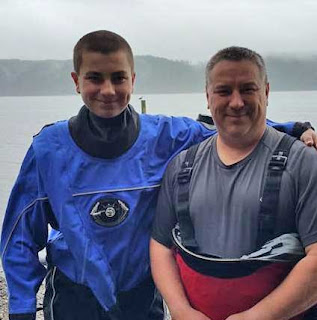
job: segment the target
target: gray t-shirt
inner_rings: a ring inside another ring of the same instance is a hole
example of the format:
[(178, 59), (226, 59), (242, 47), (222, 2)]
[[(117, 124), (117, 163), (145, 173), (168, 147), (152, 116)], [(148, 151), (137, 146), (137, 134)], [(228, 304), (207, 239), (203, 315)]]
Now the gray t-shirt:
[[(190, 212), (195, 232), (195, 237), (201, 252), (226, 258), (237, 258), (256, 250), (256, 241), (260, 203), (268, 164), (272, 154), (283, 135), (275, 130), (268, 127), (260, 141), (252, 153), (240, 162), (227, 166), (222, 163), (217, 154), (215, 136), (201, 143), (197, 152), (189, 188), (190, 192)], [(315, 149), (305, 147), (303, 143), (296, 141), (292, 146), (286, 169), (283, 174), (281, 186), (276, 224), (276, 232), (280, 234), (292, 232), (298, 232), (304, 247), (317, 241), (317, 155)], [(162, 182), (152, 236), (155, 240), (168, 247), (172, 246), (171, 231), (177, 222), (175, 209), (177, 202), (178, 187), (177, 176), (185, 156), (186, 150), (175, 158), (169, 165)]]

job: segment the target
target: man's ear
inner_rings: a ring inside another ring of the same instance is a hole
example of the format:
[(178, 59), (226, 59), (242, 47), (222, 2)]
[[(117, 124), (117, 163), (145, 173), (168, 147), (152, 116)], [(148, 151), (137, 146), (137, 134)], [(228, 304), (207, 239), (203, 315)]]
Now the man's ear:
[(270, 88), (270, 84), (268, 83), (267, 82), (265, 91), (266, 97), (267, 102), (266, 100), (266, 106), (268, 106), (268, 101)]
[(80, 93), (79, 82), (79, 78), (76, 72), (71, 72), (71, 76), (75, 84), (76, 91), (79, 95)]
[(207, 88), (207, 84), (205, 87), (206, 98), (207, 100), (207, 109), (211, 109), (209, 107), (209, 94)]

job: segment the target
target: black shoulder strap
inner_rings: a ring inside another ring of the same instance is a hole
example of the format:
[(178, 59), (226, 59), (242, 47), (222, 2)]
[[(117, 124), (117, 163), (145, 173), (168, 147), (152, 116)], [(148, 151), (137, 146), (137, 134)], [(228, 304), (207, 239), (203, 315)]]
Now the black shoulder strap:
[[(296, 140), (296, 139), (285, 134), (284, 136), (273, 153), (268, 166), (268, 170), (263, 193), (260, 209), (258, 226), (257, 247), (261, 247), (265, 242), (273, 238), (274, 234), (277, 206), (278, 207), (279, 192), (281, 183), (282, 175), (286, 166), (289, 153), (292, 145)], [(194, 251), (199, 248), (195, 239), (195, 235), (194, 230), (190, 216), (189, 207), (189, 186), (195, 158), (199, 145), (197, 144), (188, 149), (183, 163), (177, 177), (179, 186), (177, 208), (177, 215), (179, 226), (181, 232), (182, 242), (184, 246)]]
[(199, 145), (200, 144), (196, 144), (188, 149), (186, 153), (184, 161), (181, 166), (181, 170), (179, 172), (177, 177), (179, 186), (178, 195), (177, 208), (176, 208), (179, 227), (181, 234), (182, 242), (184, 246), (193, 250), (199, 248), (195, 239), (194, 230), (190, 216), (189, 207), (189, 185), (193, 168), (195, 158)]
[(274, 237), (275, 224), (277, 213), (278, 204), (280, 187), (283, 173), (286, 166), (289, 153), (291, 147), (296, 140), (296, 139), (286, 134), (285, 134), (279, 143), (277, 147), (273, 153), (269, 164), (262, 197), (261, 200), (259, 217), (257, 239), (257, 247), (260, 247), (266, 242)]

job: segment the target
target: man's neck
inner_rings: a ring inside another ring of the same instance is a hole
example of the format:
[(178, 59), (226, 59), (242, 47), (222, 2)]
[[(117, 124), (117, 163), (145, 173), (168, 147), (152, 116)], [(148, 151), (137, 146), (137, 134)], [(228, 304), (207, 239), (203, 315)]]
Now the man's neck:
[(217, 152), (220, 159), (225, 165), (231, 165), (236, 163), (242, 160), (252, 153), (255, 148), (261, 139), (265, 131), (265, 127), (263, 130), (259, 131), (259, 133), (251, 138), (251, 137), (240, 138), (224, 137), (219, 134), (216, 139)]

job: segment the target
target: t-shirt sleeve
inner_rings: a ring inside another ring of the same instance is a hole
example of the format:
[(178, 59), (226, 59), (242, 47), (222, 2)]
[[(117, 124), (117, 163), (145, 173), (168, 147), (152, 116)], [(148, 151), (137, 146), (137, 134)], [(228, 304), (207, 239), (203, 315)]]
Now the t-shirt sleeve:
[(295, 181), (298, 181), (296, 191), (297, 195), (296, 218), (297, 229), (304, 247), (317, 242), (317, 153), (315, 149), (302, 146), (297, 152), (294, 163), (290, 163), (290, 169), (293, 173)]
[(178, 156), (172, 160), (168, 166), (163, 178), (161, 188), (159, 194), (155, 217), (154, 220), (152, 232), (152, 238), (168, 248), (172, 247), (173, 243), (172, 238), (172, 229), (175, 227), (177, 220), (175, 208), (175, 196), (176, 194), (175, 189), (177, 189), (177, 175), (180, 162), (180, 156)]

